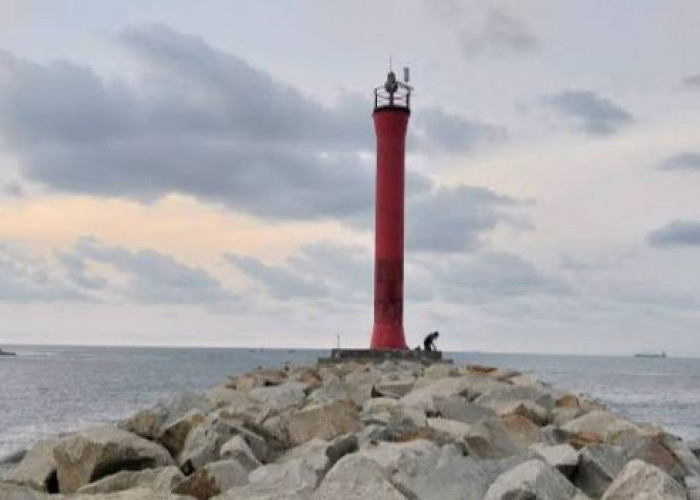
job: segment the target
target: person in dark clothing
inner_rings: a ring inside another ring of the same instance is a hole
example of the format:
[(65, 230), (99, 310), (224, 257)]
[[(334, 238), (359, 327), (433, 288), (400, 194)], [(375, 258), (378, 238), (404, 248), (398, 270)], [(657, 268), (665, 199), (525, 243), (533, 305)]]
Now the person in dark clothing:
[(424, 349), (427, 351), (437, 351), (437, 349), (435, 345), (435, 340), (438, 338), (439, 334), (437, 331), (435, 331), (426, 336), (423, 343), (424, 345)]

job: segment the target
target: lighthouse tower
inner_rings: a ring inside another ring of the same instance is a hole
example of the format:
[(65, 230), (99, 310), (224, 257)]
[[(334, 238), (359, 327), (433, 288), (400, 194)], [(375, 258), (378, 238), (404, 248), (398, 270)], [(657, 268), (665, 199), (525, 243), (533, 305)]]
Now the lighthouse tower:
[(403, 327), (403, 287), (404, 253), (405, 140), (410, 113), (410, 98), (412, 89), (408, 84), (409, 77), (408, 68), (404, 68), (404, 82), (398, 80), (393, 70), (388, 73), (386, 82), (375, 90), (373, 118), (376, 138), (376, 203), (375, 224), (374, 323), (371, 341), (371, 350), (407, 349)]

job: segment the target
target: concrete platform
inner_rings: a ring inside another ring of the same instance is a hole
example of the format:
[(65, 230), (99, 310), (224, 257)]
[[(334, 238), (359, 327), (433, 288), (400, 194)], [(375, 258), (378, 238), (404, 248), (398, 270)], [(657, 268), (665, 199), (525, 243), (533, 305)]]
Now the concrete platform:
[(440, 362), (452, 363), (452, 360), (443, 359), (441, 351), (408, 350), (383, 350), (361, 349), (332, 349), (329, 358), (319, 358), (318, 362), (321, 364), (338, 363), (350, 361), (367, 362), (373, 362), (380, 363), (387, 360), (397, 360), (416, 361), (425, 364), (439, 363)]

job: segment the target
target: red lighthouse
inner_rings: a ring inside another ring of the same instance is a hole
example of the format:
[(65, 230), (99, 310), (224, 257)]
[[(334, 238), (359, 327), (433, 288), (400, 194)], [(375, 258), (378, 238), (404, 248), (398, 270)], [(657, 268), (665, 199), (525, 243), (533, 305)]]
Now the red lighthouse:
[(377, 171), (376, 178), (375, 251), (374, 322), (371, 344), (373, 350), (395, 349), (406, 349), (403, 325), (404, 221), (405, 173), (404, 161), (405, 155), (405, 140), (410, 112), (410, 97), (412, 89), (408, 84), (408, 68), (404, 72), (404, 82), (398, 81), (393, 71), (389, 72), (385, 84), (375, 89), (375, 100), (373, 117), (376, 140)]

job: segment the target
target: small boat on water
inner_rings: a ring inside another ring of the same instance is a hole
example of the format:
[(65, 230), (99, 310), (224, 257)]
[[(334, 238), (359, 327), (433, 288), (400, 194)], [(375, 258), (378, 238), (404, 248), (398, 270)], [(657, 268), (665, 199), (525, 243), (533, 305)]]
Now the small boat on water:
[(0, 349), (0, 356), (16, 356), (16, 353), (8, 351), (6, 351), (1, 348)]
[(634, 356), (638, 358), (667, 358), (667, 355), (664, 350), (659, 353), (657, 352), (644, 352), (635, 354)]

